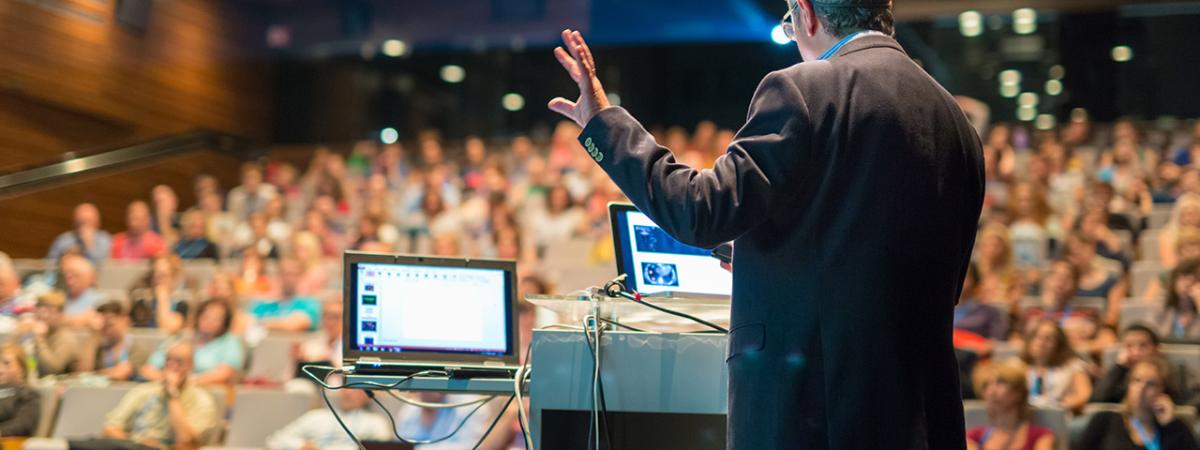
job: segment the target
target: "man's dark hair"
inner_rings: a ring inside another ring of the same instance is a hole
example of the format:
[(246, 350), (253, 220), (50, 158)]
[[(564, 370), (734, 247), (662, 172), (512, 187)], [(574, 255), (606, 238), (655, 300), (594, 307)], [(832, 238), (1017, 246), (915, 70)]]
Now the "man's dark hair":
[(866, 30), (879, 31), (890, 36), (894, 35), (894, 16), (891, 6), (859, 6), (849, 2), (838, 4), (828, 1), (824, 2), (813, 2), (813, 8), (822, 25), (832, 36), (843, 37), (855, 31)]
[(1159, 339), (1157, 334), (1149, 327), (1140, 323), (1131, 325), (1124, 329), (1122, 336), (1130, 334), (1130, 333), (1139, 332), (1143, 333), (1147, 335), (1152, 345), (1157, 346), (1159, 345)]
[(126, 314), (125, 309), (122, 303), (118, 301), (109, 301), (97, 307), (96, 312), (100, 314), (109, 314), (121, 316)]

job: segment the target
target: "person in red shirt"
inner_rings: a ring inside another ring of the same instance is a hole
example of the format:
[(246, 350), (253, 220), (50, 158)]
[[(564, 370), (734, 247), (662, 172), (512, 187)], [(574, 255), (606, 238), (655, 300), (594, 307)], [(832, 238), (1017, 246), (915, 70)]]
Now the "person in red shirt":
[(165, 245), (161, 237), (151, 230), (150, 215), (150, 209), (144, 201), (139, 200), (131, 203), (127, 208), (126, 231), (117, 234), (113, 239), (111, 259), (136, 261), (144, 260), (155, 256), (165, 251)]

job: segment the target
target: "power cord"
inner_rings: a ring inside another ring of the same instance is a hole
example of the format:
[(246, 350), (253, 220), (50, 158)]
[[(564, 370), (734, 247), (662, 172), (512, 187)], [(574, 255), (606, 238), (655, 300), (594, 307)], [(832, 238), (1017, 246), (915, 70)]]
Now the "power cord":
[(627, 299), (639, 304), (664, 313), (687, 319), (706, 326), (721, 333), (728, 334), (728, 329), (691, 315), (676, 311), (647, 302), (640, 294), (627, 288), (624, 283), (627, 276), (626, 274), (622, 274), (604, 285), (603, 290), (604, 294), (610, 297), (618, 297)]
[[(586, 328), (583, 331), (589, 352), (595, 362), (593, 384), (593, 406), (595, 425), (597, 428), (596, 435), (596, 450), (600, 450), (599, 439), (600, 428), (602, 425), (608, 444), (608, 448), (612, 449), (612, 442), (611, 429), (609, 425), (605, 393), (602, 378), (599, 372), (599, 349), (600, 343), (598, 334), (594, 344), (592, 336), (588, 334)], [(589, 322), (590, 316), (583, 319), (585, 325)], [(592, 435), (591, 430), (589, 427), (589, 439)], [(593, 443), (589, 442), (589, 448)], [(598, 328), (595, 332), (599, 333)]]
[[(330, 411), (341, 428), (355, 444), (359, 450), (367, 450), (363, 444), (344, 422), (328, 398), (327, 390), (335, 390), (357, 388), (371, 388), (384, 390), (388, 392), (398, 388), (402, 384), (419, 376), (448, 375), (443, 371), (431, 370), (423, 371), (408, 375), (393, 383), (388, 384), (368, 381), (345, 383), (336, 386), (328, 384), (328, 376), (335, 374), (347, 374), (346, 370), (329, 366), (309, 364), (301, 367), (301, 371), (320, 386), (322, 400)], [(445, 441), (458, 432), (465, 424), (482, 406), (496, 397), (493, 396), (462, 404), (457, 407), (478, 403), (476, 407), (466, 416), (452, 432), (445, 436), (436, 440), (426, 441), (413, 441), (404, 439), (395, 428), (395, 421), (391, 413), (384, 407), (370, 390), (364, 389), (366, 393), (385, 413), (393, 424), (393, 433), (400, 441), (411, 444), (420, 445), (430, 444)], [(515, 397), (511, 396), (476, 443), (472, 450), (478, 449), (497, 424)], [(328, 370), (324, 377), (318, 377), (311, 369), (321, 369)]]

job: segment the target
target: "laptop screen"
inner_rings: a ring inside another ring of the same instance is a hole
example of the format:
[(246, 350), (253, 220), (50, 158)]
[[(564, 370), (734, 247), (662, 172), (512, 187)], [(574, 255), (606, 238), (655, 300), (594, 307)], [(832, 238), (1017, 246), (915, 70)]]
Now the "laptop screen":
[(449, 267), (432, 265), (373, 263), (351, 264), (354, 317), (353, 349), (364, 352), (421, 352), (454, 353), (491, 356), (504, 356), (512, 353), (511, 331), (512, 275), (500, 268)]
[(667, 292), (730, 296), (732, 291), (732, 274), (720, 267), (720, 260), (711, 256), (711, 250), (686, 245), (673, 238), (632, 205), (610, 204), (618, 272), (627, 274), (626, 285), (644, 295)]

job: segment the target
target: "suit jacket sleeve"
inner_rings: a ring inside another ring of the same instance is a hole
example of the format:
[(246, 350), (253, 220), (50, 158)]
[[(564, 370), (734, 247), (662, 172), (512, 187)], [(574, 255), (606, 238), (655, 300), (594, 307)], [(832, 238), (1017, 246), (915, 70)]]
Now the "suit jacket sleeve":
[(605, 108), (590, 120), (580, 137), (583, 146), (638, 208), (676, 239), (694, 246), (709, 248), (734, 239), (766, 219), (773, 206), (797, 184), (792, 170), (802, 164), (809, 155), (809, 119), (806, 105), (795, 82), (779, 72), (772, 72), (761, 82), (751, 103), (746, 123), (712, 169), (697, 170), (678, 162), (670, 150), (657, 144), (653, 138), (630, 114), (620, 107)]

